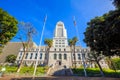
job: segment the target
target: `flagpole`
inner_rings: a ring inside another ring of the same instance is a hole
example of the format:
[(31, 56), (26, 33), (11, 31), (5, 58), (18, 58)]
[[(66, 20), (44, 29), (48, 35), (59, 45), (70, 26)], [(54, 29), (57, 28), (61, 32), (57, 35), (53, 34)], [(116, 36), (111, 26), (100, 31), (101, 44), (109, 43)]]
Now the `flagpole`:
[(38, 49), (38, 53), (37, 51), (38, 54), (35, 66), (33, 75), (33, 79), (34, 79), (36, 72), (37, 67), (39, 58), (39, 52), (41, 52), (41, 44), (42, 40), (45, 27), (47, 18), (47, 14), (44, 19), (44, 22), (42, 31), (39, 44)]
[[(73, 22), (76, 29), (78, 39), (79, 45), (81, 45), (80, 42), (80, 40), (78, 30), (76, 23), (75, 16), (73, 16)], [(85, 61), (84, 63), (83, 58), (82, 60), (84, 69), (84, 74), (86, 78), (87, 76), (87, 75), (85, 67)]]

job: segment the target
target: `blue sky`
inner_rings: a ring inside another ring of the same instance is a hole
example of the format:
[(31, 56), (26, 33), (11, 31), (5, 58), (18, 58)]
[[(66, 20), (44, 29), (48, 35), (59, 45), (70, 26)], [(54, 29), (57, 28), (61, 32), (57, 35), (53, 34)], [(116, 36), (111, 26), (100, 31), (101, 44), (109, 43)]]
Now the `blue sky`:
[[(111, 0), (0, 0), (0, 8), (4, 9), (6, 11), (13, 16), (19, 21), (29, 22), (33, 24), (37, 31), (38, 32), (36, 36), (34, 36), (33, 41), (39, 44), (40, 37), (43, 24), (43, 21), (46, 14), (47, 14), (48, 19), (47, 17), (46, 25), (43, 37), (43, 41), (46, 38), (51, 38), (53, 37), (53, 33), (57, 22), (59, 21), (63, 21), (65, 26), (67, 30), (68, 38), (73, 38), (71, 37), (77, 36), (76, 30), (73, 24), (73, 16), (77, 17), (76, 18), (76, 21), (79, 33), (79, 35), (81, 46), (86, 47), (86, 45), (83, 41), (84, 37), (83, 33), (85, 30), (87, 26), (86, 23), (90, 21), (90, 19), (91, 19), (97, 16), (100, 16), (109, 11), (115, 9), (113, 5), (112, 4)], [(16, 40), (18, 39), (13, 38), (12, 41), (18, 41), (20, 40)]]

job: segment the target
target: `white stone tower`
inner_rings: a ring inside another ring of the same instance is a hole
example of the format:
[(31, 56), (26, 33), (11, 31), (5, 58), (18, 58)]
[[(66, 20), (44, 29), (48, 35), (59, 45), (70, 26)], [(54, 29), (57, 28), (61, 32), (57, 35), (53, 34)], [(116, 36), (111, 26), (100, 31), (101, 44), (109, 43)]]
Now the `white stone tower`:
[(57, 21), (56, 27), (54, 33), (53, 42), (53, 46), (57, 48), (66, 48), (64, 47), (68, 46), (67, 35), (67, 31), (66, 30), (63, 22), (59, 21), (58, 23)]

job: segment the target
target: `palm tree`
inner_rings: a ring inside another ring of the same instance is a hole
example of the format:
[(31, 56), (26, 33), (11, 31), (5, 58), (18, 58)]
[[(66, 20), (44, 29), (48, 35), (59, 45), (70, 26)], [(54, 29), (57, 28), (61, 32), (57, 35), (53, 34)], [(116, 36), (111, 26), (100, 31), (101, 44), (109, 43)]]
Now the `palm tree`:
[[(68, 40), (68, 45), (70, 46), (71, 56), (72, 59), (72, 55), (73, 49), (72, 51), (73, 44), (73, 40), (71, 39)], [(72, 60), (72, 67), (73, 65), (73, 58)]]
[(77, 37), (73, 37), (72, 42), (74, 53), (74, 57), (75, 67), (76, 69), (76, 60), (75, 51), (75, 47), (76, 43), (78, 40), (78, 38)]
[(46, 53), (47, 64), (48, 64), (48, 60), (50, 48), (53, 46), (53, 40), (51, 39), (45, 39), (44, 42), (44, 44), (47, 44), (47, 48)]
[[(75, 50), (75, 46), (77, 41), (78, 41), (77, 37), (73, 37), (73, 38), (68, 40), (69, 45), (71, 50), (71, 55), (73, 51), (74, 57), (74, 63), (75, 65), (74, 65), (76, 69), (76, 62)], [(72, 63), (73, 65), (73, 61), (72, 59)], [(72, 48), (73, 48), (73, 49), (72, 50)]]

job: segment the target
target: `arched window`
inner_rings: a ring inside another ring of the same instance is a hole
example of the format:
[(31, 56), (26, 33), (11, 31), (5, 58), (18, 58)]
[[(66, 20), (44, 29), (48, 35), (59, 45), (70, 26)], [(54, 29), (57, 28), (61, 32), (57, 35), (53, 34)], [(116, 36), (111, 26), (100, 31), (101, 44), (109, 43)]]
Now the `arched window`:
[(59, 55), (59, 59), (62, 59), (62, 55), (60, 53)]
[(40, 53), (40, 59), (42, 59), (42, 55), (44, 54)]
[(85, 57), (85, 54), (82, 54), (82, 58), (84, 61)]
[(79, 61), (81, 58), (79, 53), (78, 56)]
[(33, 53), (31, 53), (30, 59), (32, 59)]
[(57, 59), (57, 54), (54, 54), (54, 59)]
[(37, 59), (37, 52), (35, 55), (35, 59)]
[(28, 55), (28, 53), (26, 53), (26, 55), (25, 59), (27, 59)]
[(64, 54), (64, 59), (67, 59), (67, 54)]

